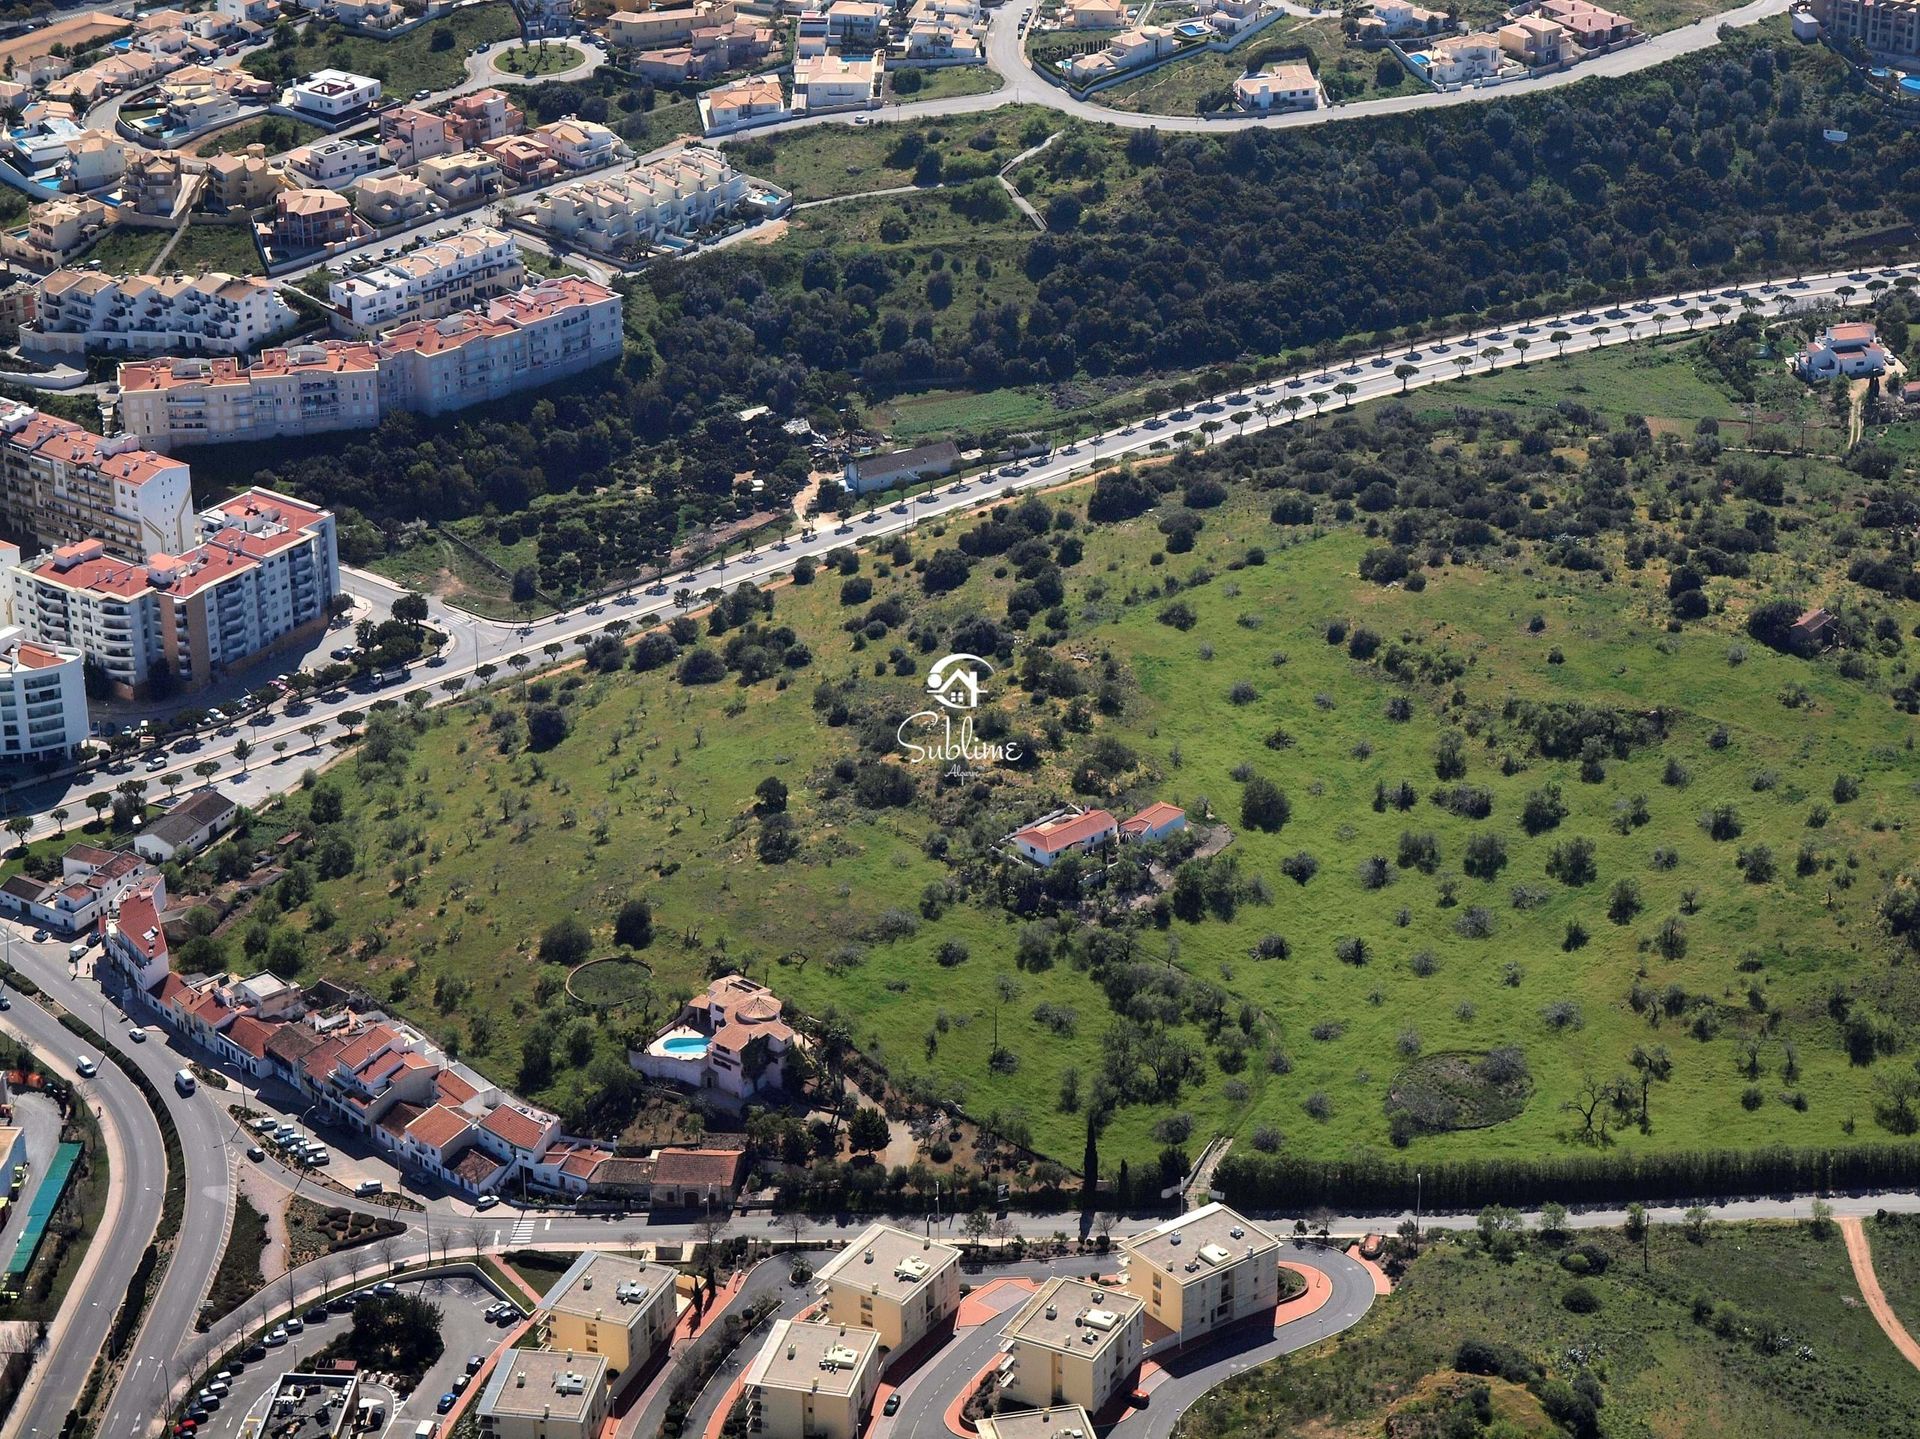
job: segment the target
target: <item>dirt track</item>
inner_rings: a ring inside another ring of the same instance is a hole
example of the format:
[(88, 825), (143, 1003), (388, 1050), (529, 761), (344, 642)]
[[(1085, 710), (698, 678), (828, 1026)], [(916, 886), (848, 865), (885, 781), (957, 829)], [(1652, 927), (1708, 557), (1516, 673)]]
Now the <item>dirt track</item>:
[(1904, 1327), (1882, 1291), (1873, 1267), (1870, 1245), (1859, 1216), (1846, 1216), (1836, 1220), (1844, 1237), (1853, 1272), (1867, 1306), (1881, 1328), (1898, 1351), (1916, 1368), (1920, 1368), (1920, 1346)]

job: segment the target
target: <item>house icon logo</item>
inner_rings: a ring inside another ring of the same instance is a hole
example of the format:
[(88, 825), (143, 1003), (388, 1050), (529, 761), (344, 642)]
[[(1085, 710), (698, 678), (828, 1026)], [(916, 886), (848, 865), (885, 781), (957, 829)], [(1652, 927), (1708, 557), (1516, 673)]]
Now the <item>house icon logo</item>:
[(983, 676), (993, 672), (993, 666), (981, 657), (965, 653), (945, 655), (933, 665), (927, 675), (926, 690), (936, 703), (949, 710), (968, 711), (977, 708), (980, 702)]

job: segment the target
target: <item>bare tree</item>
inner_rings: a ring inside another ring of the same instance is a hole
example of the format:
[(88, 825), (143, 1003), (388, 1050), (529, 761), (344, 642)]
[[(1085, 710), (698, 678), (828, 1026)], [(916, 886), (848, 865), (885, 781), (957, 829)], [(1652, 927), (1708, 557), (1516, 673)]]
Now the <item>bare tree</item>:
[(384, 1270), (391, 1273), (396, 1266), (396, 1257), (398, 1249), (398, 1237), (393, 1235), (384, 1235), (374, 1243), (373, 1248)]
[(1094, 1233), (1103, 1246), (1110, 1244), (1112, 1235), (1117, 1223), (1117, 1216), (1109, 1211), (1103, 1211), (1095, 1217), (1093, 1225)]
[(791, 1243), (797, 1247), (808, 1224), (808, 1216), (801, 1210), (796, 1208), (783, 1212), (778, 1221), (780, 1227), (785, 1230)]
[(695, 1223), (695, 1231), (702, 1249), (701, 1260), (702, 1268), (710, 1287), (714, 1284), (718, 1246), (730, 1228), (731, 1220), (730, 1211), (724, 1208), (717, 1211), (708, 1208)]
[(477, 1257), (485, 1249), (490, 1227), (476, 1219), (467, 1221), (462, 1227), (462, 1237), (468, 1249)]

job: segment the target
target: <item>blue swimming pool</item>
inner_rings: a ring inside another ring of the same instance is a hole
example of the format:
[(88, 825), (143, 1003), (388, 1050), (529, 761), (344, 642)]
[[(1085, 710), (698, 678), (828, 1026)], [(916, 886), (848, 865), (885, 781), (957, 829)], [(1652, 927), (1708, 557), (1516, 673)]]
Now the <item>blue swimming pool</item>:
[(1920, 95), (1920, 77), (1908, 75), (1902, 78), (1900, 82), (1900, 88), (1911, 94)]
[(703, 1058), (709, 1047), (709, 1040), (702, 1036), (692, 1035), (671, 1036), (661, 1041), (661, 1047), (667, 1054), (684, 1058)]

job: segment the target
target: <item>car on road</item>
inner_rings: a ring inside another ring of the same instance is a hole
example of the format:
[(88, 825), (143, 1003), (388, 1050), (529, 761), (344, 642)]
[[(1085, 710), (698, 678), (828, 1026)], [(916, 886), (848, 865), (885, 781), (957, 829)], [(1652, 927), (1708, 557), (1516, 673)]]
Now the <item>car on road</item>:
[(376, 1179), (370, 1179), (361, 1182), (355, 1187), (355, 1196), (364, 1198), (376, 1196), (383, 1192), (383, 1183)]
[(92, 1058), (83, 1054), (77, 1057), (76, 1064), (76, 1069), (80, 1076), (86, 1078), (94, 1077), (98, 1072), (97, 1062)]
[(32, 937), (35, 942), (44, 943), (48, 941), (50, 937), (49, 932), (43, 928), (38, 928), (34, 930)]
[(0, 990), (0, 1011), (4, 1011), (11, 1008), (11, 1000), (4, 990)]
[(133, 1043), (145, 1043), (148, 1037), (145, 1027), (136, 1026), (129, 1031), (128, 1039)]
[(429, 100), (432, 94), (431, 89), (423, 88), (415, 91), (413, 97), (415, 102)]
[(1158, 431), (1166, 428), (1168, 423), (1165, 419), (1154, 417), (1144, 421), (1144, 428), (1150, 431)]
[[(437, 668), (442, 666), (447, 662), (443, 653), (435, 652), (427, 657), (425, 661), (426, 666), (430, 668)], [(598, 608), (593, 612), (598, 613)]]
[(457, 1401), (457, 1394), (450, 1391), (442, 1394), (437, 1402), (436, 1411), (441, 1414), (449, 1413)]
[(246, 1156), (250, 1161), (259, 1162), (264, 1161), (266, 1154), (264, 1149), (256, 1144), (249, 1144), (245, 1151)]
[(896, 1414), (900, 1406), (901, 1396), (897, 1390), (888, 1396), (883, 1407), (883, 1415), (890, 1416)]
[(163, 754), (156, 754), (149, 759), (145, 766), (146, 771), (150, 773), (164, 770), (167, 766), (167, 757)]

